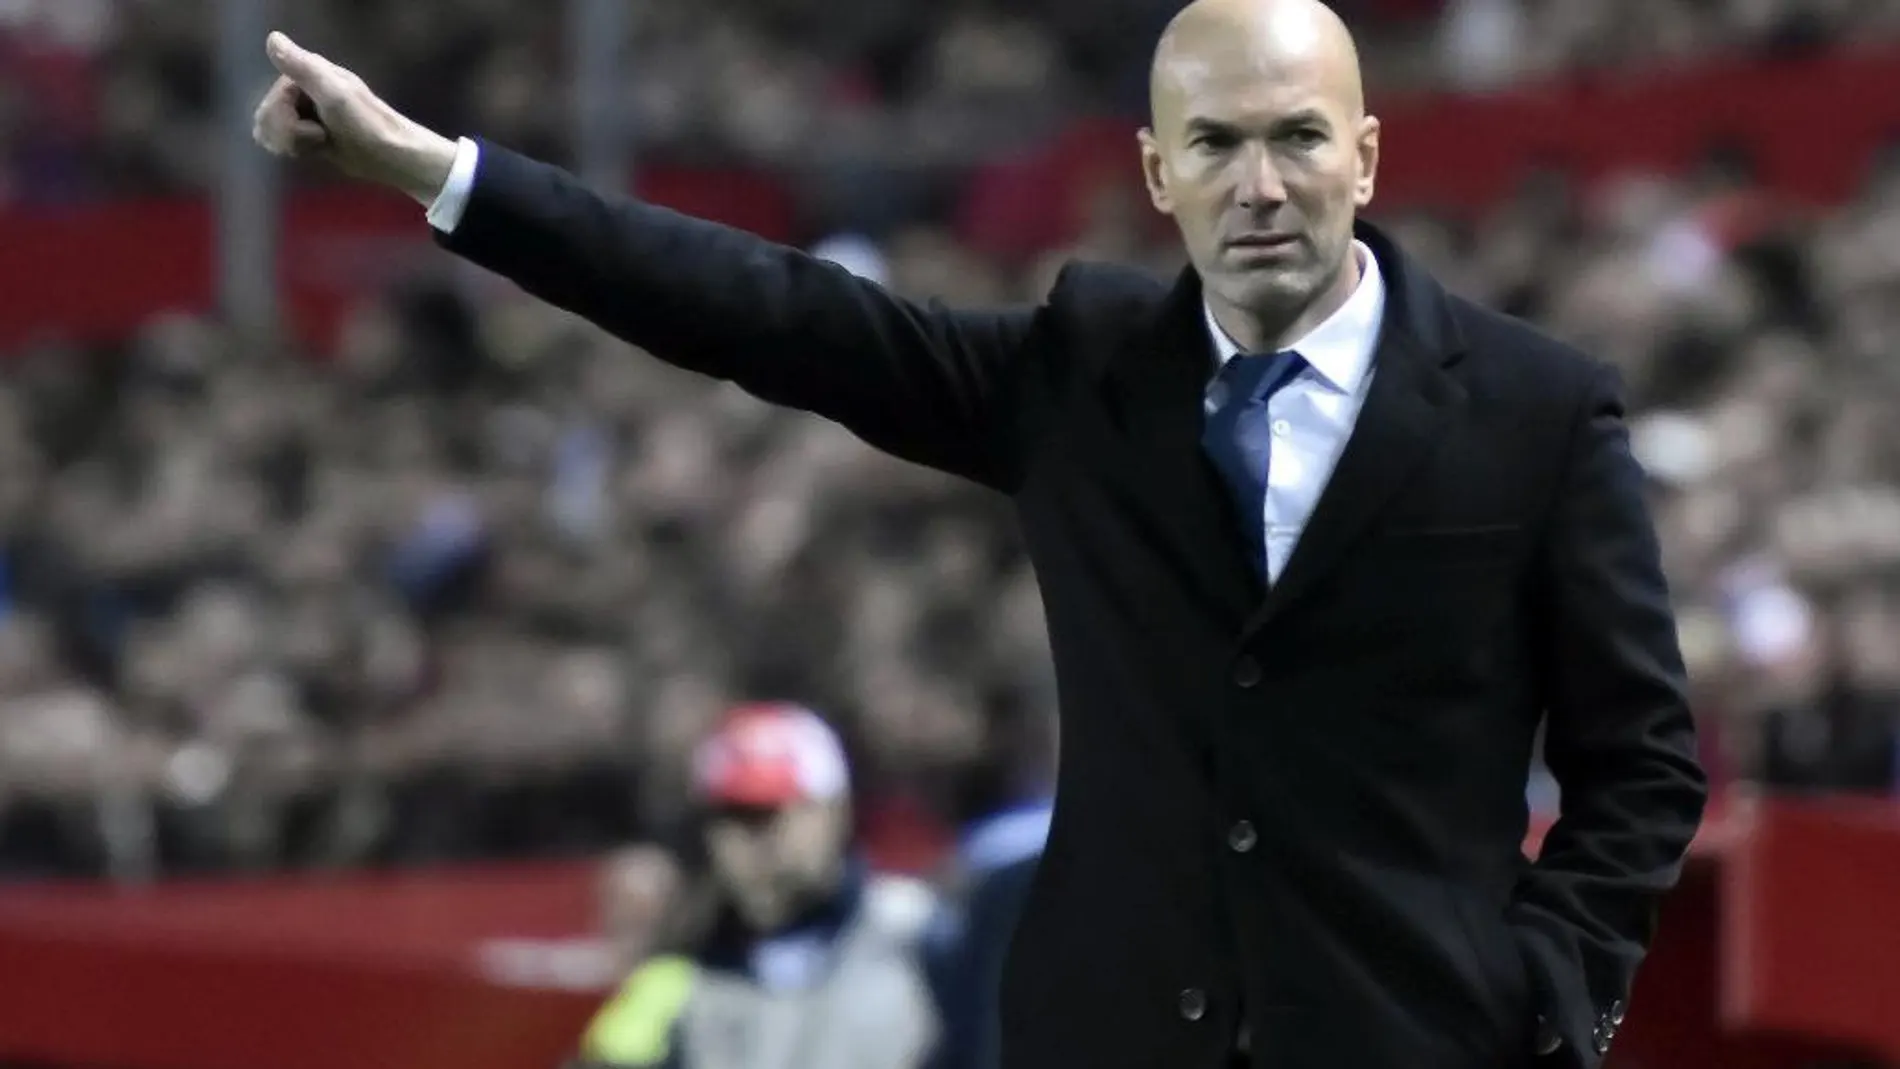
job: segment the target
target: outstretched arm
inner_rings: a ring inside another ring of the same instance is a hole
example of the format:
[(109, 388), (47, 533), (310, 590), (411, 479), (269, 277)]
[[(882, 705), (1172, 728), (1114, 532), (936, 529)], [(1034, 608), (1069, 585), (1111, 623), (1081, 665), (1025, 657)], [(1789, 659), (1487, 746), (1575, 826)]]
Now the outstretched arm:
[(478, 154), (468, 201), (453, 230), (436, 232), (443, 246), (673, 364), (735, 383), (764, 400), (824, 415), (888, 452), (993, 485), (1006, 483), (1013, 451), (1006, 418), (1017, 376), (1036, 349), (1037, 318), (1032, 311), (966, 312), (904, 300), (834, 264), (744, 232), (629, 198), (603, 198), (564, 171), (487, 142), (467, 142), (464, 151)]
[(629, 198), (599, 195), (565, 172), (487, 142), (452, 142), (400, 115), (352, 73), (274, 33), (266, 47), (282, 75), (257, 110), (256, 137), (280, 155), (325, 157), (357, 177), (401, 190), (426, 206), (443, 246), (671, 363), (733, 382), (762, 399), (830, 417), (886, 452), (1007, 490), (1020, 469), (1019, 398), (1026, 376), (1044, 376), (1059, 347), (1047, 343), (1045, 317), (1031, 309), (970, 313), (904, 300), (844, 269), (750, 234)]

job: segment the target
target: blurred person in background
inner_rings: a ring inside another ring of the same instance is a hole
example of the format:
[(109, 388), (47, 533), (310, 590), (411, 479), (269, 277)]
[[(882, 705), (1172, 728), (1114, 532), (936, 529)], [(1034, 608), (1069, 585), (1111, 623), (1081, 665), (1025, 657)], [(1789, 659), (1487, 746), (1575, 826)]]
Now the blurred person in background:
[(1890, 795), (1900, 783), (1900, 584), (1889, 578), (1827, 593), (1818, 602), (1809, 651), (1796, 666), (1792, 685), (1763, 711), (1759, 779), (1767, 787), (1794, 792), (1846, 792)]
[(976, 787), (978, 815), (968, 823), (958, 841), (948, 879), (954, 890), (932, 929), (928, 946), (932, 981), (945, 1021), (945, 1035), (931, 1069), (992, 1069), (1001, 1064), (999, 995), (1007, 953), (1045, 845), (1053, 813), (1056, 764), (1055, 725), (1032, 718), (1015, 722), (1023, 729), (998, 761), (985, 766), (984, 780), (999, 781)]
[[(319, 156), (418, 200), (445, 247), (667, 360), (839, 422), (879, 449), (1013, 496), (1043, 591), (1064, 704), (1061, 791), (1002, 986), (1004, 1065), (1440, 1067), (1596, 1066), (1620, 1028), (1662, 895), (1674, 885), (1706, 796), (1666, 584), (1613, 370), (1518, 323), (1451, 295), (1359, 213), (1375, 189), (1380, 129), (1365, 111), (1355, 47), (1337, 17), (1314, 0), (1198, 0), (1176, 16), (1158, 46), (1141, 160), (1154, 206), (1176, 222), (1192, 265), (1170, 292), (1139, 271), (1071, 265), (1036, 310), (962, 313), (905, 301), (831, 263), (647, 204), (597, 197), (564, 172), (487, 141), (451, 141), (395, 112), (353, 74), (275, 34), (268, 51), (283, 75), (258, 108), (256, 138), (274, 152)], [(1522, 857), (1530, 758), (1539, 724), (1562, 810), (1534, 865)]]
[(919, 940), (934, 903), (918, 881), (869, 873), (854, 847), (846, 754), (837, 736), (817, 714), (796, 705), (763, 702), (734, 708), (694, 755), (693, 784), (698, 830), (693, 851), (705, 868), (705, 886), (675, 893), (673, 914), (662, 920), (657, 953), (641, 964), (596, 1017), (583, 1041), (581, 1055), (587, 1065), (687, 1069), (824, 1069), (847, 1064), (868, 1069), (920, 1069), (941, 1032), (919, 957)]

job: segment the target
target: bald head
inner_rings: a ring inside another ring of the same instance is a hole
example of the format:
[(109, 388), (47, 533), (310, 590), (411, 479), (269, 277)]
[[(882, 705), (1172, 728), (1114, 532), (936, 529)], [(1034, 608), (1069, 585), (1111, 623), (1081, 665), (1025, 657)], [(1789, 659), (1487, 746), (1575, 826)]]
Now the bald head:
[(1151, 110), (1156, 128), (1179, 120), (1186, 99), (1254, 79), (1283, 79), (1292, 74), (1327, 95), (1342, 113), (1356, 120), (1364, 115), (1364, 96), (1356, 46), (1347, 27), (1330, 7), (1318, 0), (1194, 0), (1172, 19), (1158, 43), (1151, 70)]
[(1194, 0), (1172, 20), (1155, 52), (1151, 81), (1152, 125), (1139, 134), (1144, 177), (1154, 206), (1176, 222), (1211, 309), (1228, 333), (1249, 349), (1271, 349), (1276, 340), (1290, 343), (1345, 301), (1358, 277), (1351, 236), (1357, 211), (1371, 201), (1379, 157), (1379, 123), (1366, 113), (1356, 48), (1344, 23), (1320, 0)]

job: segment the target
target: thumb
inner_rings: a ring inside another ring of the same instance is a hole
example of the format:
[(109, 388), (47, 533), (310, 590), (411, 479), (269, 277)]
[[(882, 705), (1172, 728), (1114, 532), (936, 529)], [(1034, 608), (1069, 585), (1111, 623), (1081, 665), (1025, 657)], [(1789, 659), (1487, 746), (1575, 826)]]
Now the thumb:
[(328, 99), (337, 84), (338, 68), (323, 57), (302, 48), (279, 30), (267, 37), (266, 50), (269, 58), (274, 66), (314, 100)]

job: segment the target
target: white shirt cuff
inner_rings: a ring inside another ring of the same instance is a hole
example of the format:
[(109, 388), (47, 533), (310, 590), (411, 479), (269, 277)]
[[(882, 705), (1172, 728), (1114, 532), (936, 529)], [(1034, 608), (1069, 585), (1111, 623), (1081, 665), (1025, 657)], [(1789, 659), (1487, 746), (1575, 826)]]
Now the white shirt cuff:
[(457, 150), (449, 175), (443, 187), (427, 210), (427, 221), (435, 229), (446, 234), (454, 231), (464, 215), (474, 184), (479, 158), (479, 146), (469, 137), (458, 138)]

